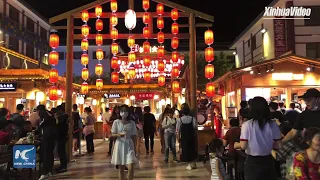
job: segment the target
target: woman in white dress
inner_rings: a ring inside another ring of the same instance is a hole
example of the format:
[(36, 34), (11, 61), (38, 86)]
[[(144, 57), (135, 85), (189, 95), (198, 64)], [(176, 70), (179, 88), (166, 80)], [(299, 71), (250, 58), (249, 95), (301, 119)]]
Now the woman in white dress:
[(136, 149), (136, 144), (135, 146), (136, 141), (137, 131), (135, 122), (129, 119), (131, 116), (129, 112), (129, 108), (127, 105), (123, 105), (120, 109), (120, 113), (121, 119), (119, 119), (115, 120), (112, 126), (111, 132), (113, 137), (116, 138), (114, 149), (112, 154), (112, 158), (111, 163), (119, 166), (119, 178), (120, 180), (124, 180), (125, 178), (125, 166), (128, 166), (128, 180), (132, 180), (134, 175), (134, 170), (133, 168), (134, 164), (138, 162), (135, 155)]

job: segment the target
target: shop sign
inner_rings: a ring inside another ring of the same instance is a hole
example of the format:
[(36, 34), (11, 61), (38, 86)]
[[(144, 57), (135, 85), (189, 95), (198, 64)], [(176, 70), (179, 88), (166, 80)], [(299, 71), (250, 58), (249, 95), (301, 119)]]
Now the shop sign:
[(274, 31), (275, 49), (275, 57), (278, 57), (282, 55), (287, 52), (286, 41), (286, 34), (285, 19), (275, 19), (273, 20), (274, 24)]
[(304, 74), (300, 74), (286, 73), (272, 73), (272, 80), (280, 80), (285, 81), (300, 80), (304, 80)]
[(112, 94), (104, 94), (104, 97), (107, 99), (120, 98), (121, 98), (121, 95), (119, 93), (116, 93)]
[(17, 85), (17, 83), (9, 83), (1, 82), (0, 85), (0, 92), (9, 91), (16, 91)]
[(147, 100), (154, 99), (154, 95), (156, 94), (153, 93), (136, 93), (135, 95), (135, 99), (138, 100)]

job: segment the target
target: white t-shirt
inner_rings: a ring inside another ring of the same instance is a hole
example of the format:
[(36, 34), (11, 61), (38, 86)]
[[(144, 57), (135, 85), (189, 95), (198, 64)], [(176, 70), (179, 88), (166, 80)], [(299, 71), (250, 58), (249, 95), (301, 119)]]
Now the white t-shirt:
[(102, 114), (102, 118), (103, 124), (108, 124), (108, 123), (110, 119), (111, 115), (109, 112), (105, 112)]
[(273, 121), (269, 123), (265, 124), (264, 128), (260, 129), (258, 122), (259, 121), (248, 120), (242, 124), (240, 140), (243, 141), (248, 141), (248, 145), (246, 151), (245, 149), (246, 154), (253, 156), (265, 156), (270, 155), (273, 148), (274, 141), (281, 140), (281, 133), (279, 128), (277, 124)]

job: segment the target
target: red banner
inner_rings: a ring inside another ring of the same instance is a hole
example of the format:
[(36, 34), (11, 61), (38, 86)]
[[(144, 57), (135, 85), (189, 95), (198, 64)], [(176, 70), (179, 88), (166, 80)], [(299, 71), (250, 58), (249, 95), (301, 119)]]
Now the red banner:
[(148, 92), (149, 93), (135, 93), (134, 96), (135, 94), (135, 99), (138, 100), (149, 100), (154, 99), (154, 95), (156, 94), (152, 93)]
[(283, 19), (274, 19), (274, 33), (275, 53), (275, 57), (278, 57), (282, 55), (287, 52), (286, 37), (286, 33), (285, 20)]

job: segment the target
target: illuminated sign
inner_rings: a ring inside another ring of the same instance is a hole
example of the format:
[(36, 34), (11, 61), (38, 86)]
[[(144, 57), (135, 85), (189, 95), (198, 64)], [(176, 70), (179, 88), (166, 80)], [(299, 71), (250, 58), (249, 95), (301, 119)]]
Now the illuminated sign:
[(1, 82), (0, 85), (0, 92), (9, 91), (16, 91), (17, 85), (17, 83), (10, 83), (12, 82), (8, 83), (10, 82), (6, 83), (7, 82)]
[(135, 99), (138, 100), (147, 100), (154, 99), (154, 95), (156, 94), (153, 93), (136, 93), (135, 95)]
[(286, 73), (272, 73), (272, 80), (280, 80), (284, 81), (299, 80), (304, 80), (304, 74), (300, 74)]
[(114, 93), (116, 94), (104, 94), (104, 97), (107, 99), (117, 98), (121, 98), (121, 95), (118, 93)]

